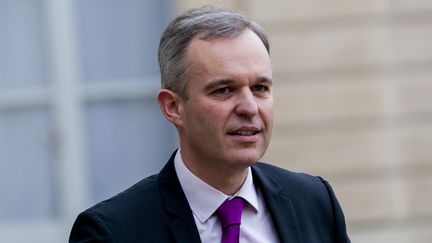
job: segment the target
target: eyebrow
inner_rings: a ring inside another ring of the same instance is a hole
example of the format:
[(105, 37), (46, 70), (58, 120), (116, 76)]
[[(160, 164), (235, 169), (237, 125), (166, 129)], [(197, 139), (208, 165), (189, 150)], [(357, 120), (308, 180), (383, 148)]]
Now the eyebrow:
[(273, 80), (267, 77), (261, 77), (258, 79), (258, 83), (266, 83), (271, 86), (272, 84), (273, 86)]
[[(235, 83), (235, 81), (231, 79), (227, 79), (221, 78), (223, 79), (217, 79), (210, 82), (204, 86), (204, 90), (211, 90), (216, 88), (220, 86), (229, 85), (233, 83)], [(266, 83), (271, 86), (273, 83), (272, 79), (265, 77), (262, 77), (258, 78), (258, 83)]]
[(205, 85), (204, 90), (211, 90), (219, 86), (228, 85), (234, 83), (234, 80), (230, 79), (218, 79), (214, 80)]

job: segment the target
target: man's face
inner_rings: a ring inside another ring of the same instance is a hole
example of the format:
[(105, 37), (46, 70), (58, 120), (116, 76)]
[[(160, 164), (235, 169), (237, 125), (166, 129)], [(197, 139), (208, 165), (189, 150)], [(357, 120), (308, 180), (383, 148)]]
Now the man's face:
[(247, 30), (238, 37), (203, 40), (196, 38), (192, 40), (186, 53), (186, 59), (189, 66), (187, 73), (187, 86), (188, 100), (182, 100), (179, 108), (182, 115), (182, 122), (179, 127), (182, 155), (192, 163), (197, 163), (215, 168), (245, 168), (260, 159), (266, 151), (271, 137), (273, 117), (273, 99), (271, 90), (272, 78), (271, 64), (269, 56), (263, 44), (257, 35), (249, 30)]

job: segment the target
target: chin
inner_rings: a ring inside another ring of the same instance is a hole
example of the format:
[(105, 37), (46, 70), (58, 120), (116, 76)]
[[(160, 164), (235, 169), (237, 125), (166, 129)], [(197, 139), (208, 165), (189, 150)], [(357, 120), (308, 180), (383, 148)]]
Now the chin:
[(257, 151), (239, 151), (239, 152), (232, 155), (230, 159), (230, 161), (231, 161), (236, 164), (247, 167), (248, 166), (250, 166), (254, 164), (261, 158), (263, 153), (261, 153)]

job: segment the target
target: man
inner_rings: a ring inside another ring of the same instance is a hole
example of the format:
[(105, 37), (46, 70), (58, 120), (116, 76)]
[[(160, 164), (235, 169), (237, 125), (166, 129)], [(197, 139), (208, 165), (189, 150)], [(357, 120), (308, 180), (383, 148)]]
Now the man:
[(341, 209), (329, 184), (321, 178), (287, 171), (273, 166), (257, 162), (264, 154), (270, 141), (273, 120), (272, 75), (268, 39), (263, 29), (240, 14), (226, 9), (206, 7), (191, 10), (173, 20), (164, 32), (160, 42), (159, 53), (162, 87), (157, 96), (162, 113), (177, 128), (180, 144), (160, 173), (144, 179), (124, 192), (85, 211), (78, 216), (71, 233), (70, 242), (259, 242), (317, 242), (334, 243), (349, 242)]

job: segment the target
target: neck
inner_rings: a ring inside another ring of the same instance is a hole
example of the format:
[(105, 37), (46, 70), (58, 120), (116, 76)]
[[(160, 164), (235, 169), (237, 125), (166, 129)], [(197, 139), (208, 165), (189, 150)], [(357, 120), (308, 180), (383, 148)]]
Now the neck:
[(232, 196), (240, 189), (244, 182), (246, 178), (248, 171), (248, 167), (244, 168), (227, 168), (223, 165), (217, 166), (223, 163), (212, 163), (205, 161), (196, 162), (186, 154), (181, 151), (181, 156), (184, 164), (192, 173), (211, 186), (224, 193), (224, 194)]

